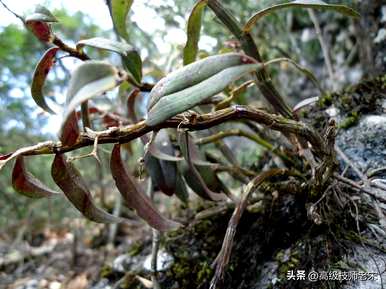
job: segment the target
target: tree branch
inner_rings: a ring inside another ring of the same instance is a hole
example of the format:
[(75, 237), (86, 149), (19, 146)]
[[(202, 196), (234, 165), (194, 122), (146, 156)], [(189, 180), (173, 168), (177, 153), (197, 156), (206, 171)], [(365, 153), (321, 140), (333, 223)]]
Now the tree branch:
[[(156, 131), (165, 128), (186, 128), (193, 131), (207, 129), (228, 121), (250, 120), (266, 126), (271, 129), (287, 133), (292, 133), (300, 136), (307, 140), (312, 146), (317, 156), (322, 157), (328, 152), (321, 137), (309, 126), (299, 121), (291, 120), (278, 115), (271, 114), (261, 109), (250, 106), (238, 105), (203, 115), (192, 114), (188, 116), (185, 114), (178, 115), (154, 127), (148, 126), (145, 121), (141, 121), (135, 124), (126, 126), (110, 128), (104, 131), (98, 132), (98, 144), (111, 143), (127, 143), (152, 131)], [(62, 153), (93, 145), (95, 136), (86, 132), (83, 133), (75, 144), (71, 146), (64, 146), (59, 142), (48, 142), (35, 146), (28, 150), (23, 150), (22, 155), (34, 155)]]

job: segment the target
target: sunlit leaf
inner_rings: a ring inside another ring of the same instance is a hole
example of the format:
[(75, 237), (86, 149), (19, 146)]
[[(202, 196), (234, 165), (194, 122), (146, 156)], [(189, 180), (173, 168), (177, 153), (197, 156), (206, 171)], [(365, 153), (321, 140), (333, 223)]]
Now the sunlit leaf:
[(123, 38), (127, 40), (128, 39), (128, 35), (126, 27), (126, 19), (129, 11), (133, 2), (133, 0), (112, 0), (111, 3), (111, 10), (113, 23), (116, 30), (119, 35)]
[(62, 126), (59, 134), (59, 138), (63, 145), (66, 146), (70, 146), (76, 143), (80, 135), (80, 131), (78, 123), (78, 117), (76, 112), (72, 111), (68, 116)]
[(139, 191), (139, 187), (135, 180), (128, 172), (121, 158), (120, 145), (116, 144), (113, 149), (110, 164), (111, 171), (117, 187), (126, 203), (128, 207), (134, 209), (140, 217), (146, 221), (150, 226), (160, 231), (166, 231), (178, 228), (180, 224), (171, 220), (167, 219), (161, 215), (146, 195)]
[(76, 46), (78, 50), (82, 49), (84, 46), (88, 46), (100, 49), (107, 50), (117, 53), (121, 55), (123, 64), (128, 71), (132, 74), (135, 80), (139, 83), (141, 82), (142, 74), (142, 61), (137, 51), (131, 46), (125, 42), (121, 41), (120, 42), (100, 37), (91, 38), (79, 41)]
[(187, 41), (183, 53), (183, 61), (184, 65), (190, 64), (195, 61), (197, 56), (198, 50), (198, 44), (200, 36), (202, 17), (203, 12), (207, 2), (206, 0), (199, 0), (195, 5), (189, 17), (187, 27)]
[(250, 31), (255, 24), (259, 20), (265, 16), (282, 9), (293, 8), (311, 8), (316, 9), (331, 10), (342, 14), (348, 16), (356, 18), (356, 17), (360, 17), (359, 13), (353, 9), (349, 7), (344, 5), (334, 4), (328, 4), (323, 1), (319, 0), (297, 0), (291, 2), (274, 5), (259, 11), (252, 16), (247, 22), (244, 27), (244, 31)]
[(19, 156), (16, 160), (13, 170), (12, 175), (12, 185), (15, 190), (19, 193), (23, 195), (31, 198), (35, 198), (50, 197), (59, 195), (59, 193), (51, 189), (45, 185), (28, 171), (25, 167), (24, 160), (23, 156)]
[(120, 42), (100, 37), (96, 37), (94, 38), (86, 39), (79, 41), (76, 45), (77, 50), (81, 50), (84, 46), (94, 47), (95, 48), (112, 51), (120, 54), (124, 56), (127, 56), (129, 52), (133, 50), (133, 48), (128, 44), (124, 42)]
[(31, 89), (31, 93), (33, 98), (37, 105), (41, 107), (44, 110), (48, 112), (53, 114), (55, 113), (47, 104), (44, 97), (43, 92), (43, 87), (47, 76), (51, 68), (55, 62), (55, 58), (57, 51), (60, 49), (56, 47), (51, 47), (53, 48), (48, 49), (42, 57), (39, 62), (35, 69), (32, 82)]
[(319, 101), (319, 97), (313, 97), (302, 100), (293, 107), (293, 112), (296, 113), (300, 110), (305, 107), (313, 104)]
[(120, 71), (119, 71), (113, 66), (107, 63), (99, 61), (87, 61), (80, 65), (72, 74), (67, 95), (67, 102), (64, 117), (64, 122), (68, 118), (69, 114), (73, 112), (80, 104), (90, 99), (116, 87), (122, 82), (124, 77)]
[(63, 154), (57, 154), (52, 165), (51, 173), (55, 182), (60, 188), (68, 199), (75, 207), (78, 210), (89, 220), (100, 223), (112, 223), (121, 222), (122, 219), (114, 216), (95, 206), (91, 194), (88, 189), (86, 184), (79, 172), (72, 163), (68, 162)]

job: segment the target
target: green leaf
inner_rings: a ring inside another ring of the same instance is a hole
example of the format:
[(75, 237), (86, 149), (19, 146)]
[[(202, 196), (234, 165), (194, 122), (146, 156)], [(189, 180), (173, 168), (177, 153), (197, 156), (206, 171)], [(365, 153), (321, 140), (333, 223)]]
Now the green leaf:
[(261, 68), (261, 64), (255, 63), (257, 64), (248, 64), (235, 66), (225, 69), (203, 81), (197, 84), (180, 91), (164, 96), (149, 110), (146, 122), (149, 126), (155, 126), (172, 117), (193, 107), (204, 100), (222, 91), (231, 83), (242, 77), (243, 75)]
[(128, 172), (121, 158), (120, 145), (118, 144), (114, 146), (111, 158), (110, 165), (111, 171), (117, 187), (126, 203), (128, 207), (134, 209), (140, 217), (146, 221), (150, 226), (160, 231), (167, 231), (178, 228), (180, 224), (166, 218), (160, 214), (151, 201), (146, 195), (139, 191), (139, 187), (135, 180)]
[(67, 94), (67, 102), (64, 117), (65, 122), (69, 115), (75, 110), (77, 106), (93, 97), (101, 94), (118, 86), (124, 80), (124, 75), (113, 66), (105, 62), (97, 61), (87, 61), (80, 65), (73, 73), (70, 80), (69, 88)]
[(85, 39), (80, 41), (76, 44), (76, 48), (77, 50), (81, 50), (84, 46), (88, 46), (96, 48), (101, 49), (112, 51), (120, 54), (124, 56), (127, 56), (129, 52), (133, 50), (133, 48), (128, 44), (124, 42), (120, 42), (100, 37), (94, 37), (96, 38)]
[(133, 76), (135, 80), (138, 84), (140, 84), (142, 80), (142, 60), (139, 54), (136, 50), (132, 50), (126, 55), (128, 56), (122, 56), (122, 61), (124, 66)]
[(47, 76), (51, 68), (55, 62), (55, 58), (57, 51), (60, 49), (56, 47), (51, 47), (53, 48), (48, 49), (39, 61), (36, 67), (34, 72), (33, 77), (31, 88), (31, 93), (34, 100), (36, 104), (44, 110), (50, 113), (55, 114), (55, 113), (47, 104), (44, 97), (43, 92), (43, 87)]
[(96, 38), (87, 39), (79, 41), (76, 45), (77, 50), (81, 50), (84, 46), (88, 46), (96, 48), (110, 51), (115, 52), (121, 55), (123, 64), (128, 71), (132, 74), (135, 80), (140, 84), (142, 77), (142, 61), (137, 51), (131, 46), (125, 42), (121, 42), (115, 41), (100, 37), (94, 37)]
[(23, 156), (18, 156), (15, 163), (12, 174), (12, 185), (15, 190), (19, 193), (27, 197), (32, 198), (37, 198), (50, 197), (59, 195), (59, 193), (51, 189), (45, 185), (43, 183), (30, 173), (29, 173), (25, 167), (24, 160)]
[(198, 43), (199, 41), (201, 28), (203, 11), (207, 4), (207, 0), (199, 0), (195, 5), (190, 15), (188, 20), (187, 31), (187, 41), (183, 51), (183, 61), (184, 65), (190, 64), (195, 61), (197, 56), (198, 50)]
[(202, 81), (227, 68), (247, 63), (253, 63), (254, 61), (244, 54), (236, 53), (227, 53), (218, 55), (210, 56), (185, 66), (169, 74), (158, 82), (151, 91), (148, 109), (149, 110), (164, 96), (184, 89), (197, 84)]
[(181, 173), (181, 169), (179, 169), (180, 164), (177, 164), (178, 170), (176, 182), (176, 196), (184, 203), (188, 203), (189, 199), (189, 193), (187, 187), (187, 185)]
[(123, 221), (123, 219), (114, 216), (97, 207), (94, 203), (90, 192), (84, 180), (77, 169), (72, 163), (68, 162), (63, 154), (57, 154), (52, 165), (51, 173), (55, 182), (60, 188), (68, 199), (75, 207), (78, 210), (89, 220), (99, 223), (115, 223)]
[(348, 6), (335, 4), (328, 4), (323, 1), (319, 0), (298, 0), (290, 2), (274, 5), (259, 11), (256, 13), (248, 20), (243, 29), (245, 31), (250, 31), (255, 24), (259, 20), (265, 16), (282, 9), (293, 8), (311, 8), (318, 9), (331, 10), (342, 14), (348, 16), (356, 18), (361, 16), (358, 12)]
[(119, 35), (123, 38), (127, 40), (128, 40), (128, 35), (126, 27), (126, 19), (129, 11), (133, 2), (133, 0), (112, 0), (111, 3), (111, 11), (113, 23), (116, 30)]

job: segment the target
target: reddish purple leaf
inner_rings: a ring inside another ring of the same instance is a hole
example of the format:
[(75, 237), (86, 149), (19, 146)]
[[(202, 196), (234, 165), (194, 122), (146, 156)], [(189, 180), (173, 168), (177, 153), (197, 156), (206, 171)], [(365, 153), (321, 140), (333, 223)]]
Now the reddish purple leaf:
[(12, 156), (14, 154), (12, 153), (7, 153), (9, 154), (0, 155), (0, 160), (6, 160)]
[(128, 115), (131, 120), (135, 123), (138, 122), (138, 118), (137, 118), (135, 110), (135, 106), (136, 98), (140, 95), (141, 91), (139, 89), (135, 88), (130, 93), (127, 100), (127, 105)]
[(73, 111), (66, 120), (67, 121), (63, 124), (62, 129), (60, 133), (60, 137), (59, 137), (63, 145), (68, 146), (75, 144), (78, 139), (80, 135), (80, 132), (78, 124), (78, 120), (77, 115), (75, 111)]
[(59, 193), (49, 188), (45, 185), (39, 180), (26, 170), (24, 162), (23, 156), (18, 156), (15, 163), (13, 170), (12, 177), (12, 185), (15, 190), (19, 193), (25, 196), (32, 198), (36, 198), (49, 197), (59, 195)]
[(38, 105), (44, 110), (53, 114), (55, 113), (47, 104), (44, 97), (43, 92), (43, 87), (47, 76), (51, 68), (55, 62), (55, 58), (56, 54), (59, 49), (58, 47), (53, 47), (48, 49), (42, 57), (39, 62), (35, 69), (32, 82), (31, 89), (31, 93), (33, 98), (37, 105)]
[(55, 182), (61, 189), (70, 202), (89, 220), (99, 223), (114, 223), (123, 221), (123, 219), (114, 216), (95, 206), (90, 193), (85, 182), (79, 172), (73, 164), (68, 162), (63, 154), (57, 154), (52, 165), (52, 169), (51, 173)]
[(31, 21), (26, 21), (26, 25), (39, 40), (43, 42), (51, 43), (53, 40), (54, 36), (52, 33), (51, 29), (51, 25), (48, 23), (41, 21), (29, 20)]
[(129, 208), (136, 210), (137, 214), (142, 218), (152, 227), (160, 231), (166, 231), (174, 229), (180, 226), (180, 224), (166, 218), (160, 214), (148, 197), (141, 192), (135, 180), (128, 172), (122, 161), (120, 149), (120, 145), (116, 144), (113, 149), (110, 164), (111, 171), (117, 187)]

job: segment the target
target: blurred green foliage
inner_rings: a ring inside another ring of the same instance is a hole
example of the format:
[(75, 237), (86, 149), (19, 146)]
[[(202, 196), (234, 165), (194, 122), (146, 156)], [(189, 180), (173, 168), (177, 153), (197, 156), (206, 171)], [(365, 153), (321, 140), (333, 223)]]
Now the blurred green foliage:
[[(34, 68), (47, 47), (36, 39), (30, 32), (20, 25), (11, 24), (0, 28), (0, 84), (0, 154), (9, 153), (21, 147), (34, 144), (49, 139), (56, 139), (54, 131), (49, 134), (43, 134), (42, 129), (47, 123), (48, 115), (39, 110), (32, 100), (30, 92), (30, 85)], [(11, 185), (12, 163), (5, 167), (0, 176), (0, 228), (12, 227), (20, 221), (26, 218), (32, 220), (37, 218), (46, 222), (53, 222), (60, 223), (64, 216), (68, 217), (78, 214), (61, 198), (38, 200), (32, 200), (15, 193)], [(69, 41), (76, 39), (91, 37), (105, 33), (95, 24), (91, 17), (80, 12), (70, 15), (64, 10), (53, 11), (61, 23), (53, 28), (64, 40)], [(55, 185), (49, 173), (52, 160), (52, 156), (27, 157), (28, 166), (31, 172), (45, 183), (55, 189)], [(68, 69), (60, 62), (51, 73), (55, 77), (49, 77), (45, 85), (46, 89), (50, 94), (63, 93), (69, 78)], [(55, 101), (54, 97), (50, 98)]]
[[(33, 69), (47, 47), (21, 26), (9, 25), (0, 29), (0, 154), (7, 153), (21, 147), (49, 139), (56, 139), (54, 130), (48, 135), (42, 134), (42, 128), (47, 122), (47, 115), (40, 112), (32, 101), (29, 90)], [(268, 60), (273, 58), (285, 56), (304, 63), (308, 66), (323, 66), (323, 60), (318, 39), (314, 36), (302, 41), (302, 35), (306, 29), (314, 29), (306, 10), (287, 10), (267, 17), (256, 25), (252, 31), (264, 59)], [(164, 68), (175, 67), (182, 64), (182, 47), (172, 44), (170, 52), (166, 56), (160, 54), (159, 43), (155, 43), (155, 34), (165, 38), (172, 28), (185, 30), (186, 20), (195, 2), (179, 0), (171, 1), (164, 0), (162, 5), (148, 0), (144, 5), (153, 10), (163, 18), (166, 27), (161, 27), (151, 35), (142, 30), (131, 18), (133, 11), (130, 11), (128, 21), (129, 43), (138, 49), (145, 57), (144, 62), (148, 80), (155, 81), (162, 76)], [(35, 213), (41, 217), (49, 216), (48, 220), (58, 222), (65, 216), (77, 215), (70, 205), (59, 198), (55, 200), (31, 200), (15, 194), (10, 185), (11, 165), (7, 166), (0, 176), (0, 227), (4, 228)], [(116, 38), (112, 31), (107, 31), (97, 26), (97, 20), (91, 15), (86, 15), (80, 12), (70, 15), (64, 10), (51, 11), (59, 20), (59, 24), (54, 24), (54, 30), (62, 39), (71, 44), (81, 39), (99, 37)], [(202, 34), (211, 39), (214, 44), (212, 48), (201, 49), (201, 55), (206, 55), (232, 48), (232, 36), (207, 8), (204, 14)], [(94, 159), (82, 160), (78, 167), (87, 167), (81, 172), (99, 194), (107, 188), (112, 180), (106, 168), (98, 168)], [(244, 23), (256, 11), (273, 4), (284, 2), (272, 0), (250, 1), (241, 1), (223, 0), (224, 4), (234, 11), (234, 15)], [(51, 73), (46, 86), (52, 101), (61, 102), (61, 99), (52, 95), (63, 95), (69, 76), (68, 68), (59, 61)], [(30, 170), (46, 184), (55, 187), (49, 173), (52, 156), (28, 158)], [(298, 73), (273, 67), (272, 71), (275, 79), (279, 79), (280, 74), (286, 74), (286, 78), (276, 82), (286, 95), (291, 95), (294, 89), (292, 83), (301, 77)], [(331, 22), (337, 22), (340, 27), (348, 27), (350, 19), (328, 12), (320, 16), (321, 25)], [(258, 93), (257, 88), (252, 88), (239, 96), (240, 102), (256, 101)], [(332, 51), (343, 51), (345, 58), (350, 52), (352, 43), (337, 43), (334, 39)], [(237, 157), (243, 163), (247, 163), (259, 154), (258, 150), (252, 149)], [(90, 49), (86, 52), (94, 58), (112, 57), (110, 53)], [(354, 0), (325, 1), (331, 3), (342, 2), (352, 6), (357, 4)], [(108, 162), (108, 154), (101, 152), (104, 163)], [(76, 152), (78, 154), (88, 152), (91, 148)], [(106, 101), (114, 102), (109, 93)], [(163, 59), (163, 66), (158, 64), (158, 59)], [(336, 34), (340, 32), (337, 28), (330, 33)], [(134, 146), (137, 155), (141, 148)], [(131, 162), (131, 168), (136, 165)]]

